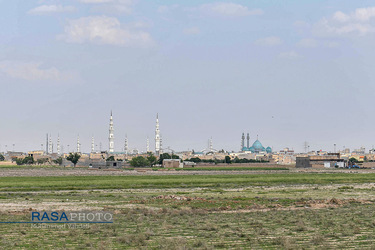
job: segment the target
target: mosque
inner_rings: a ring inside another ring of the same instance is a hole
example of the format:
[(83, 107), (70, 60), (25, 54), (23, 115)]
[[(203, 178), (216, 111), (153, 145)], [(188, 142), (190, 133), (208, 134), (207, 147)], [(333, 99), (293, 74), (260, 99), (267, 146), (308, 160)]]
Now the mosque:
[(262, 144), (258, 139), (253, 143), (251, 147), (250, 146), (249, 141), (250, 143), (250, 137), (248, 132), (247, 135), (247, 144), (245, 148), (245, 134), (243, 133), (242, 132), (241, 150), (241, 151), (246, 152), (257, 153), (264, 152), (268, 153), (272, 153), (272, 148), (270, 147), (265, 148)]

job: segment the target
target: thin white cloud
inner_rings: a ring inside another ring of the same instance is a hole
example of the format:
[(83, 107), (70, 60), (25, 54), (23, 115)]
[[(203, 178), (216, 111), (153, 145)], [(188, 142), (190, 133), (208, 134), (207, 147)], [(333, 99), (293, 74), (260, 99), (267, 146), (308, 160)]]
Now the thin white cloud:
[(124, 14), (131, 14), (133, 10), (133, 5), (135, 4), (136, 0), (78, 0), (82, 3), (89, 4), (93, 5), (91, 9), (91, 11), (96, 12), (106, 13), (117, 14), (115, 13)]
[(79, 0), (79, 2), (93, 4), (106, 3), (110, 3), (115, 1), (113, 0)]
[(314, 48), (318, 46), (318, 41), (314, 40), (316, 39), (312, 39), (306, 38), (308, 39), (301, 39), (297, 44), (297, 46), (304, 48)]
[(294, 23), (293, 25), (297, 28), (302, 28), (300, 29), (306, 28), (310, 28), (310, 24), (304, 21), (300, 20), (295, 22)]
[(279, 58), (286, 59), (298, 59), (302, 57), (302, 56), (297, 53), (298, 52), (292, 51), (286, 51), (288, 52), (283, 52), (279, 54)]
[(81, 44), (84, 43), (103, 44), (130, 47), (151, 47), (154, 43), (150, 33), (130, 27), (124, 27), (117, 18), (102, 16), (90, 16), (72, 20), (69, 20), (64, 29), (64, 33), (56, 37), (69, 43), (77, 43)]
[(183, 33), (189, 35), (195, 35), (200, 34), (200, 29), (197, 27), (189, 27), (191, 28), (187, 28), (183, 30)]
[(255, 44), (259, 45), (272, 46), (276, 46), (282, 44), (282, 42), (283, 42), (281, 38), (274, 36), (270, 36), (272, 37), (267, 37), (259, 39), (255, 41)]
[(42, 5), (28, 11), (28, 14), (37, 15), (49, 14), (53, 13), (72, 12), (76, 11), (76, 8), (73, 6), (52, 5), (51, 5)]
[(177, 4), (173, 4), (175, 5), (167, 5), (159, 6), (157, 10), (158, 13), (167, 13), (174, 10), (178, 8), (180, 6)]
[(206, 14), (217, 16), (228, 17), (240, 17), (254, 15), (261, 15), (264, 13), (263, 10), (259, 9), (250, 9), (247, 7), (239, 4), (233, 3), (220, 2), (216, 3), (208, 4), (201, 5), (198, 9), (202, 12)]
[(332, 41), (328, 41), (324, 43), (324, 46), (330, 48), (336, 48), (340, 46), (341, 45), (337, 42)]
[(10, 77), (30, 81), (60, 81), (69, 78), (68, 74), (60, 72), (59, 70), (54, 67), (46, 68), (42, 67), (42, 63), (38, 62), (30, 62), (8, 61), (0, 61), (0, 72), (1, 72)]
[(359, 8), (350, 13), (344, 13), (340, 11), (333, 13), (331, 17), (323, 18), (319, 22), (315, 24), (313, 31), (315, 35), (322, 36), (344, 36), (357, 35), (364, 36), (375, 32), (375, 7), (370, 7), (366, 8)]

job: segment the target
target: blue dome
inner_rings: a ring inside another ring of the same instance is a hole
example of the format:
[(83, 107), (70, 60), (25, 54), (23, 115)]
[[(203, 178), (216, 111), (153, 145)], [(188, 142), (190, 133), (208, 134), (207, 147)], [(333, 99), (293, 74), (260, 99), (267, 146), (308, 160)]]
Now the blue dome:
[(271, 147), (267, 147), (266, 150), (267, 153), (272, 153), (272, 148)]
[(254, 147), (250, 147), (249, 150), (250, 151), (253, 153), (255, 152)]
[(265, 151), (265, 148), (264, 148), (259, 140), (257, 140), (253, 143), (252, 147), (253, 147), (255, 151)]
[(243, 151), (247, 151), (250, 150), (246, 147), (243, 147), (242, 150)]

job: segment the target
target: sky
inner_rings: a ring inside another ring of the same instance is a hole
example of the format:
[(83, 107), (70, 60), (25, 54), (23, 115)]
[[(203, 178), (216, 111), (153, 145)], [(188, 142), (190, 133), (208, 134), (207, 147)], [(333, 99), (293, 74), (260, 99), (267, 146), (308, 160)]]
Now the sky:
[(214, 150), (240, 150), (242, 132), (250, 134), (251, 144), (258, 136), (264, 147), (271, 146), (275, 152), (287, 146), (299, 152), (304, 152), (304, 142), (308, 142), (310, 149), (333, 151), (336, 143), (337, 149), (366, 147), (367, 151), (374, 146), (374, 129), (375, 31), (375, 5), (374, 1), (331, 0), (287, 0), (221, 1), (65, 0), (16, 0), (10, 1), (0, 0), (0, 106), (0, 151), (10, 150), (23, 151), (40, 149), (45, 142), (46, 133), (50, 133), (55, 144), (58, 134), (65, 151), (75, 149), (78, 134), (83, 152), (90, 152), (92, 135), (98, 150), (101, 143), (103, 150), (108, 149), (109, 114), (113, 111), (115, 134), (115, 151), (123, 151), (126, 134), (130, 148), (145, 151), (147, 136), (154, 150), (155, 119), (158, 112), (164, 147), (176, 150), (203, 150), (212, 136)]

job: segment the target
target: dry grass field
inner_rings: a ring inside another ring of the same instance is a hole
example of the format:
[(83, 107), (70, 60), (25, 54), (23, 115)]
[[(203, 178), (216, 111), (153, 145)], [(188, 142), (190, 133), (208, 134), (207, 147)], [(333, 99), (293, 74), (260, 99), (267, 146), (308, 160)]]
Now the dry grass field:
[(170, 172), (151, 171), (146, 173), (133, 171), (95, 171), (53, 168), (47, 169), (29, 169), (3, 168), (0, 179), (0, 217), (2, 222), (13, 221), (30, 221), (30, 212), (47, 210), (52, 211), (104, 210), (114, 212), (114, 224), (91, 224), (84, 228), (71, 228), (67, 225), (58, 224), (60, 228), (36, 228), (29, 224), (0, 224), (0, 248), (7, 249), (19, 248), (24, 249), (125, 249), (214, 249), (218, 248), (288, 249), (307, 249), (350, 248), (371, 249), (375, 244), (375, 182), (375, 173), (363, 170), (351, 171), (320, 171), (302, 172), (295, 170), (200, 171)]

